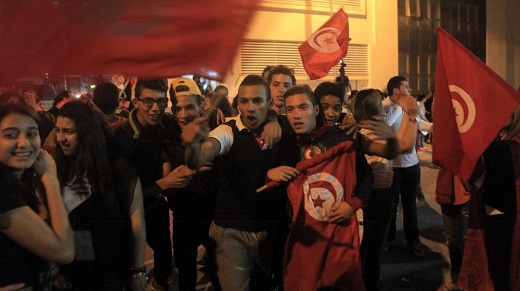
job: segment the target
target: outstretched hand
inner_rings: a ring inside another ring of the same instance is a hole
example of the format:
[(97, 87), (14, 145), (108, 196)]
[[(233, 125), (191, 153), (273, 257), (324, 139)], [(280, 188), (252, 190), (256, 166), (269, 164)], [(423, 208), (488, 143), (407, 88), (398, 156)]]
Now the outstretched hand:
[(358, 129), (359, 128), (357, 123), (353, 116), (349, 114), (347, 114), (343, 119), (340, 125), (340, 128), (345, 131), (347, 135), (351, 135), (355, 133)]
[(209, 132), (208, 119), (201, 117), (195, 119), (191, 122), (186, 125), (181, 135), (183, 142), (188, 145), (194, 143), (200, 142), (205, 140), (208, 138)]
[(362, 128), (366, 129), (371, 131), (371, 136), (373, 135), (372, 134), (377, 137), (374, 139), (384, 140), (388, 139), (393, 138), (395, 137), (395, 133), (393, 129), (382, 120), (378, 120), (373, 119), (369, 120), (363, 120), (359, 123), (359, 127)]

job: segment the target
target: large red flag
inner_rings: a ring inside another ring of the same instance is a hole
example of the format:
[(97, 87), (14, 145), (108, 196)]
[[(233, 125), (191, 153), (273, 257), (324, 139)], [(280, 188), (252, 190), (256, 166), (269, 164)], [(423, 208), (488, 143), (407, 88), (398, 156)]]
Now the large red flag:
[(308, 38), (309, 39), (300, 45), (299, 50), (304, 67), (311, 80), (322, 78), (327, 75), (331, 67), (335, 66), (348, 52), (349, 39), (349, 26), (347, 14), (341, 8), (336, 14)]
[(359, 233), (357, 219), (354, 215), (347, 221), (337, 224), (330, 224), (327, 218), (330, 208), (351, 197), (355, 184), (355, 155), (352, 142), (346, 141), (309, 160), (302, 161), (295, 167), (302, 173), (289, 184), (287, 191), (294, 211), (291, 230), (287, 240), (284, 276), (284, 289), (294, 291), (316, 290), (325, 286), (332, 287), (336, 290), (365, 290), (362, 278), (361, 265), (359, 249)]
[(480, 156), (505, 124), (520, 102), (520, 93), (513, 88), (467, 49), (444, 30), (439, 27), (438, 34), (435, 86), (434, 119), (435, 137), (433, 141), (433, 162), (458, 176), (464, 181), (468, 181)]
[(252, 17), (258, 0), (211, 0), (203, 1), (181, 0), (170, 1), (152, 0), (88, 0), (39, 0), (29, 1), (5, 0), (0, 2), (0, 35), (2, 39), (0, 78), (42, 77), (46, 74), (109, 74), (114, 73), (144, 77), (172, 77), (184, 74), (197, 74), (213, 79), (222, 80)]

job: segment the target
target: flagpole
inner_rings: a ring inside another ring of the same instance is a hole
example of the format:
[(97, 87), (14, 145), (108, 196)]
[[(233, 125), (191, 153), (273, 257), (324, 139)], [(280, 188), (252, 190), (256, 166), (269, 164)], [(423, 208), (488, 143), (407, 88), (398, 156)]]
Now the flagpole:
[[(329, 9), (330, 17), (332, 17), (334, 13), (333, 12), (333, 5), (331, 0), (329, 0)], [(337, 78), (337, 72), (336, 70), (337, 64), (333, 66), (334, 78), (333, 82), (335, 82)]]

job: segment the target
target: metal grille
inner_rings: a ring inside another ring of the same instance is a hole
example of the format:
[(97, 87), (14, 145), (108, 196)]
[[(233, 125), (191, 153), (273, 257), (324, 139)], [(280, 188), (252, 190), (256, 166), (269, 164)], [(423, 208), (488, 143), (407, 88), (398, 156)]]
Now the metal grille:
[(348, 14), (359, 15), (366, 15), (366, 0), (314, 0), (310, 1), (306, 0), (261, 0), (260, 3), (260, 8), (265, 7), (275, 8), (282, 9), (305, 10), (307, 12), (315, 13), (318, 12), (325, 12), (329, 13), (331, 9), (336, 12), (339, 8), (343, 8)]
[[(250, 74), (261, 74), (265, 66), (282, 64), (294, 69), (295, 75), (300, 77), (307, 76), (302, 64), (298, 48), (302, 42), (286, 41), (247, 40), (244, 40), (241, 45), (241, 73), (245, 75)], [(346, 73), (349, 77), (354, 76), (358, 76), (363, 77), (368, 76), (368, 49), (367, 45), (350, 43), (347, 56), (342, 60), (347, 64)], [(329, 73), (329, 77), (334, 77), (334, 71), (331, 69)], [(338, 64), (336, 70), (340, 69)]]

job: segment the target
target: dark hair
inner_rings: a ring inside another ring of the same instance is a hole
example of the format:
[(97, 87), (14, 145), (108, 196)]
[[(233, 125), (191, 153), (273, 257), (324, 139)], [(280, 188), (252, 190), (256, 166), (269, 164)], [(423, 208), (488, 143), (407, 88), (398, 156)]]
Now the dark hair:
[(325, 118), (322, 106), (309, 86), (305, 84), (297, 84), (286, 91), (284, 95), (284, 103), (287, 98), (294, 95), (301, 94), (306, 95), (309, 100), (310, 100), (312, 105), (315, 106), (319, 106), (319, 110), (318, 114), (316, 118), (316, 128), (321, 128), (325, 122)]
[(406, 81), (407, 81), (407, 78), (403, 76), (395, 76), (391, 78), (390, 79), (387, 84), (387, 92), (389, 96), (392, 96), (393, 94), (393, 89), (395, 88), (399, 89), (401, 85), (401, 82)]
[(70, 181), (75, 177), (80, 177), (86, 173), (94, 191), (102, 195), (105, 202), (110, 201), (114, 198), (108, 197), (107, 189), (111, 189), (112, 184), (110, 166), (107, 155), (105, 142), (107, 138), (108, 127), (105, 120), (100, 111), (96, 110), (93, 103), (74, 100), (66, 103), (59, 111), (58, 116), (68, 118), (75, 122), (76, 130), (78, 137), (79, 150), (75, 157), (66, 157), (59, 145), (56, 152), (56, 162), (58, 169), (58, 177), (62, 185)]
[(30, 107), (24, 104), (12, 103), (8, 103), (1, 106), (0, 107), (0, 122), (8, 115), (11, 113), (16, 113), (28, 116), (35, 120), (38, 126), (40, 126), (41, 122), (41, 120), (37, 112)]
[(354, 101), (353, 116), (357, 123), (358, 122), (369, 119), (374, 116), (378, 116), (382, 114), (382, 100), (381, 95), (379, 90), (375, 89), (365, 89), (358, 92), (355, 97)]
[(238, 93), (232, 100), (231, 104), (232, 110), (234, 110), (233, 114), (234, 116), (237, 111), (238, 113)]
[(343, 104), (346, 91), (346, 87), (343, 85), (335, 83), (329, 82), (322, 82), (315, 88), (314, 93), (317, 99), (319, 100), (323, 97), (327, 95), (331, 95), (339, 98), (340, 102), (340, 104)]
[(245, 86), (249, 86), (260, 85), (264, 87), (267, 95), (265, 96), (267, 101), (268, 100), (269, 100), (271, 95), (270, 88), (269, 84), (259, 75), (249, 75), (244, 78), (244, 79), (239, 86), (239, 88)]
[(275, 66), (276, 65), (269, 65), (267, 66), (263, 69), (261, 76), (262, 74), (262, 77), (265, 73), (269, 73)]
[(96, 85), (93, 94), (94, 94), (93, 99), (94, 104), (105, 114), (110, 114), (114, 113), (116, 109), (119, 105), (119, 89), (114, 83), (110, 82), (104, 82)]
[(223, 85), (219, 85), (212, 91), (215, 92), (220, 89), (221, 89), (225, 90), (226, 94), (225, 93), (226, 98), (229, 92), (227, 87)]
[(168, 83), (166, 79), (157, 79), (155, 80), (139, 80), (136, 82), (135, 91), (135, 98), (138, 99), (140, 98), (142, 90), (144, 89), (148, 89), (160, 92), (167, 92), (168, 90)]
[(59, 103), (64, 99), (67, 99), (67, 101), (70, 97), (70, 93), (66, 90), (64, 90), (60, 92), (54, 97), (54, 101), (52, 106), (56, 106)]
[(226, 96), (220, 93), (211, 92), (213, 93), (209, 93), (213, 96), (211, 97), (212, 103), (212, 107), (217, 108), (221, 110), (225, 117), (233, 117), (231, 105), (229, 101), (226, 97)]
[[(39, 214), (38, 205), (38, 201), (34, 193), (35, 189), (36, 188), (40, 179), (35, 177), (34, 170), (31, 168), (23, 172), (21, 180), (16, 179), (12, 170), (3, 164), (0, 163), (0, 188), (3, 189), (8, 188), (15, 189), (18, 188), (22, 192), (20, 193), (26, 201), (30, 208)], [(0, 123), (7, 115), (14, 113), (27, 116), (33, 119), (40, 128), (40, 119), (36, 111), (29, 107), (22, 104), (10, 103), (0, 106)]]
[(290, 85), (294, 85), (296, 84), (296, 80), (294, 75), (294, 71), (288, 67), (284, 65), (277, 65), (270, 70), (268, 77), (268, 84), (271, 84), (272, 78), (274, 75), (281, 74), (290, 76), (292, 84)]

